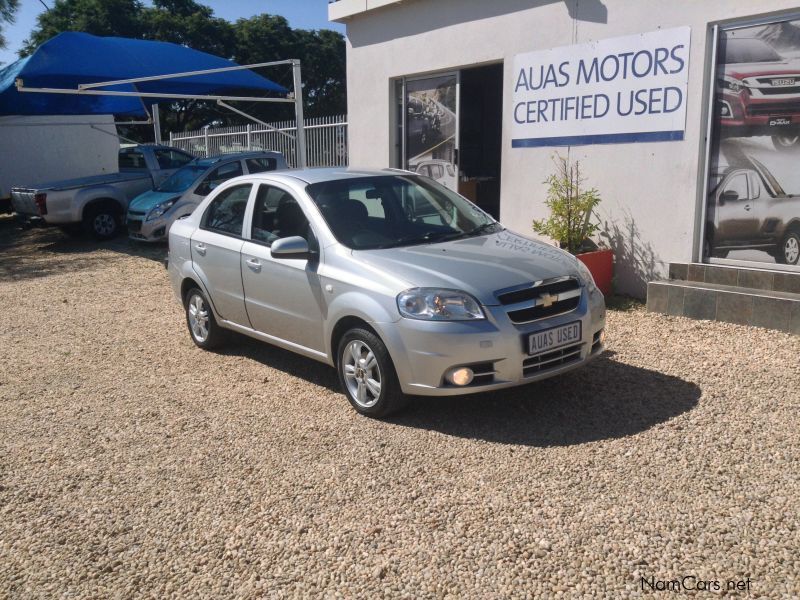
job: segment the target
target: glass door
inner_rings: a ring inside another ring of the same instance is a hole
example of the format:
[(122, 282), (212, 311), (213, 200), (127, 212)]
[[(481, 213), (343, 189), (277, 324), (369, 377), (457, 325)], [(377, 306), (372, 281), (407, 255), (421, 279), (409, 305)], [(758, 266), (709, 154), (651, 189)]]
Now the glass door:
[(458, 107), (459, 81), (458, 72), (415, 78), (406, 78), (402, 85), (403, 166), (407, 169), (432, 178), (454, 191), (458, 191)]

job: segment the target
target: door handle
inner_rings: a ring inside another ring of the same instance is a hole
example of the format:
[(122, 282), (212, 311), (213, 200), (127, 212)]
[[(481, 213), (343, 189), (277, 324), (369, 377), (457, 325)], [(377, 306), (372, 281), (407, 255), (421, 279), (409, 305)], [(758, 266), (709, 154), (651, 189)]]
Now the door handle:
[(252, 258), (245, 261), (249, 268), (255, 272), (260, 272), (261, 268), (261, 264), (260, 263), (257, 259), (252, 259)]
[(195, 248), (197, 251), (201, 256), (205, 256), (206, 252), (206, 247), (205, 245), (201, 243), (197, 243), (196, 245), (195, 243)]
[(747, 204), (744, 206), (744, 210), (749, 211), (751, 210), (751, 205)]

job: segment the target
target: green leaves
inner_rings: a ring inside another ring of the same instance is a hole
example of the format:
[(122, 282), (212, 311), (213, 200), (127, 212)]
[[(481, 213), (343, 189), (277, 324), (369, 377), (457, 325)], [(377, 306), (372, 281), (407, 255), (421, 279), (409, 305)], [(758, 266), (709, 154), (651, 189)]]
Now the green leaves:
[(567, 159), (557, 154), (553, 159), (558, 171), (545, 180), (548, 186), (547, 198), (544, 203), (550, 210), (550, 216), (545, 219), (533, 221), (532, 227), (535, 232), (557, 241), (561, 247), (573, 254), (577, 254), (585, 241), (593, 236), (599, 228), (598, 224), (592, 222), (592, 212), (601, 200), (596, 188), (582, 189), (585, 178), (581, 177), (580, 162), (569, 163)]

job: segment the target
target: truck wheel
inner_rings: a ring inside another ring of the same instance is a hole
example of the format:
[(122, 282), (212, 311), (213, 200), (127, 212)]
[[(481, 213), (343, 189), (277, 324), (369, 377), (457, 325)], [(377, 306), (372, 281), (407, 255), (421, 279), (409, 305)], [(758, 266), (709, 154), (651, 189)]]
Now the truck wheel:
[(104, 203), (96, 206), (90, 206), (84, 211), (83, 226), (85, 231), (90, 235), (99, 240), (106, 240), (114, 238), (119, 232), (120, 228), (119, 212), (113, 205)]
[(792, 229), (785, 234), (776, 254), (776, 260), (779, 264), (796, 265), (800, 262), (800, 230)]
[(342, 388), (353, 408), (362, 415), (373, 417), (384, 417), (400, 409), (406, 404), (407, 398), (402, 392), (395, 370), (387, 349), (379, 337), (372, 332), (362, 328), (355, 328), (350, 330), (342, 337), (337, 350), (337, 370)]
[(786, 135), (774, 135), (770, 137), (776, 150), (781, 151), (788, 151), (796, 149), (800, 144), (800, 135), (784, 134)]

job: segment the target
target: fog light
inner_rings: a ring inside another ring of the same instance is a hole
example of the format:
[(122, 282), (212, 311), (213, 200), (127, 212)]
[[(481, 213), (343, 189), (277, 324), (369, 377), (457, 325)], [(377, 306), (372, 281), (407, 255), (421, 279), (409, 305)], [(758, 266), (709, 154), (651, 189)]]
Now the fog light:
[(465, 367), (459, 367), (461, 368), (450, 369), (445, 375), (446, 380), (453, 385), (461, 386), (465, 386), (472, 382), (474, 375), (472, 369)]

